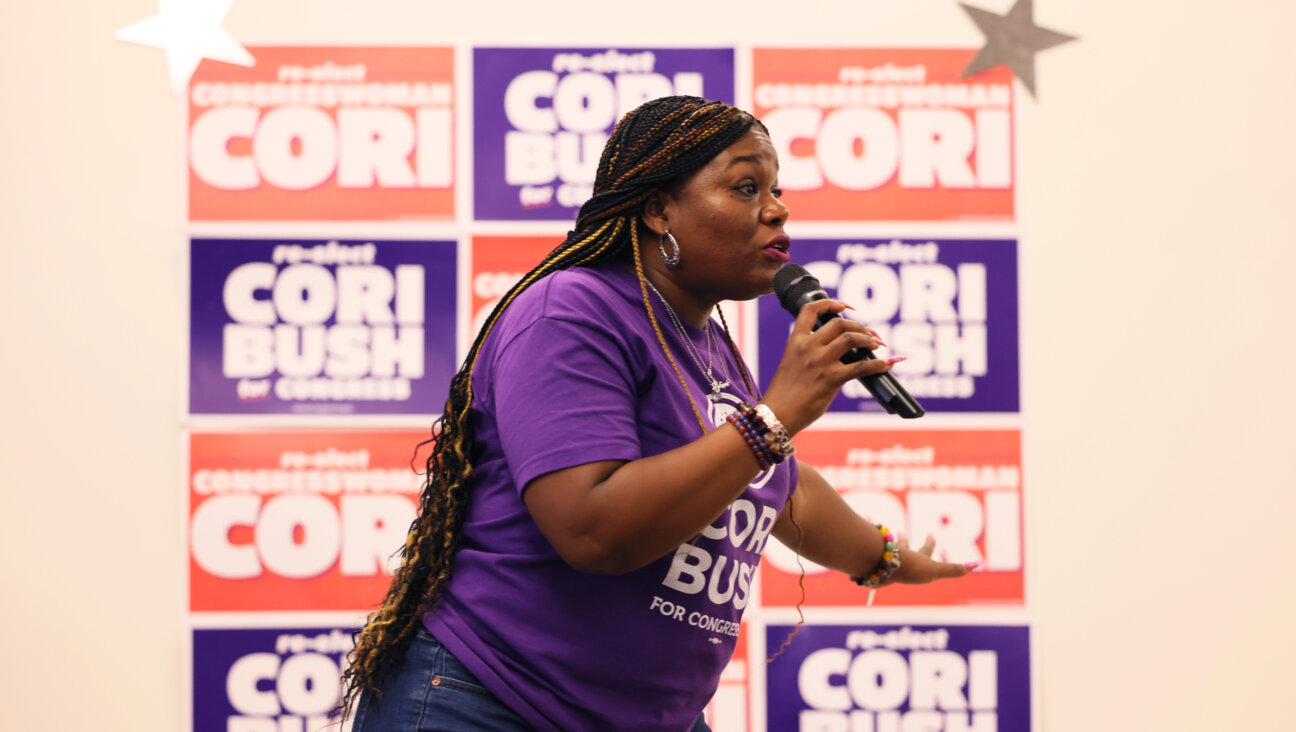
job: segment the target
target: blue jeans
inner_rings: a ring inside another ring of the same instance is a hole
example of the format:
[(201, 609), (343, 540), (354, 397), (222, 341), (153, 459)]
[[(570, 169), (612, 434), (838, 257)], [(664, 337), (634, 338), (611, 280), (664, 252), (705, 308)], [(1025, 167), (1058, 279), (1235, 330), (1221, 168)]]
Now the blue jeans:
[[(531, 726), (494, 696), (445, 647), (423, 628), (419, 628), (408, 650), (404, 663), (385, 683), (381, 697), (363, 693), (357, 707), (352, 732), (535, 732)], [(711, 732), (701, 715), (689, 732)]]

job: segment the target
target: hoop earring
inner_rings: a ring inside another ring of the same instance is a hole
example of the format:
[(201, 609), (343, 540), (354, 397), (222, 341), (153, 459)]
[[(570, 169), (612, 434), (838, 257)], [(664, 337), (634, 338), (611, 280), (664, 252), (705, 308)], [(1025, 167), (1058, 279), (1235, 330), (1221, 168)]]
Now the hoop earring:
[[(669, 231), (665, 231), (659, 238), (659, 250), (662, 258), (666, 266), (673, 269), (679, 266), (681, 257), (681, 253), (680, 248), (676, 240)], [(673, 254), (668, 255), (664, 243), (668, 238), (672, 244)]]

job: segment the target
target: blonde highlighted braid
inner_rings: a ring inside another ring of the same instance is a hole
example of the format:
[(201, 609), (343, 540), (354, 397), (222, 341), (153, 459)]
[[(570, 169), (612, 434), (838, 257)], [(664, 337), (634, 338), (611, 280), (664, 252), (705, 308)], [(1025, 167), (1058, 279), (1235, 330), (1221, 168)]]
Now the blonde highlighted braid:
[[(601, 156), (592, 197), (580, 209), (575, 230), (505, 294), (484, 323), (458, 373), (453, 377), (444, 411), (433, 427), (431, 439), (419, 446), (431, 445), (418, 518), (412, 523), (386, 598), (359, 632), (343, 678), (343, 694), (336, 711), (345, 717), (361, 691), (378, 693), (382, 683), (401, 663), (425, 612), (434, 606), (449, 578), (471, 492), (472, 459), (476, 446), (470, 414), (473, 372), (479, 352), (500, 317), (518, 295), (551, 272), (612, 259), (633, 257), (646, 309), (658, 340), (683, 384), (685, 380), (666, 343), (649, 301), (639, 254), (638, 227), (645, 203), (655, 191), (672, 189), (759, 123), (749, 114), (725, 104), (694, 97), (669, 97), (648, 102), (625, 116), (614, 129)], [(727, 324), (723, 325), (731, 348), (741, 364)], [(754, 395), (752, 379), (744, 367), (742, 377)], [(703, 431), (707, 430), (695, 403), (692, 408)]]

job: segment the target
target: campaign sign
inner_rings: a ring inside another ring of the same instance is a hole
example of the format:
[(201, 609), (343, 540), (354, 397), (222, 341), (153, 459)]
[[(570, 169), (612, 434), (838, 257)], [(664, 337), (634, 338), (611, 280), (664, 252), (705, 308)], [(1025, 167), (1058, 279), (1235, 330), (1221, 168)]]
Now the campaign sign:
[[(1019, 410), (1017, 243), (1012, 240), (845, 240), (795, 240), (791, 252), (820, 283), (827, 294), (854, 307), (846, 315), (877, 330), (887, 347), (878, 351), (878, 357), (903, 356), (908, 359), (893, 366), (894, 375), (928, 412), (1015, 412)], [(767, 385), (780, 361), (793, 320), (774, 297), (764, 297), (758, 302), (760, 375)], [(849, 381), (829, 405), (832, 412), (849, 413), (866, 412), (883, 413), (883, 409), (859, 381)]]
[[(1022, 625), (936, 625), (896, 626), (808, 625), (802, 627), (786, 651), (767, 666), (767, 721), (769, 730), (809, 732), (1029, 732), (1031, 728), (1029, 629)], [(770, 648), (782, 642), (793, 626), (771, 625), (766, 630)]]
[(795, 220), (856, 221), (937, 220), (1013, 220), (1014, 212), (1013, 82), (1010, 69), (1003, 65), (963, 79), (962, 74), (977, 53), (975, 49), (875, 49), (853, 48), (786, 49), (757, 48), (753, 55), (753, 112), (766, 124), (781, 162), (779, 181)]
[[(561, 236), (474, 236), (473, 241), (471, 287), (472, 291), (471, 302), (472, 314), (471, 333), (476, 334), (504, 294), (528, 272), (541, 262), (543, 258), (562, 242)], [(753, 327), (746, 303), (722, 301), (717, 309), (736, 344), (743, 344), (749, 330)], [(717, 317), (717, 327), (723, 327)]]
[[(796, 457), (817, 469), (855, 512), (908, 538), (916, 549), (930, 534), (935, 540), (935, 559), (959, 563), (981, 561), (983, 566), (961, 579), (924, 585), (893, 584), (876, 591), (875, 605), (1022, 604), (1024, 600), (1022, 478), (1019, 430), (811, 430), (796, 435)], [(793, 550), (778, 542), (770, 542), (761, 565), (762, 606), (794, 607), (802, 600), (801, 573), (804, 566), (805, 603), (812, 606), (861, 606), (866, 604), (869, 590), (856, 586), (841, 572), (831, 571), (802, 558), (799, 563)]]
[(420, 414), (441, 412), (457, 362), (455, 346), (456, 242), (450, 241), (301, 240), (231, 240), (195, 239), (191, 242), (190, 413), (201, 414)]
[(194, 629), (193, 634), (193, 732), (313, 732), (326, 729), (340, 730), (328, 715), (340, 698), (340, 677), (346, 654), (352, 649), (354, 628), (274, 628), (270, 629)]
[(189, 217), (191, 221), (286, 220), (337, 221), (452, 218), (454, 214), (454, 99), (453, 49), (448, 47), (247, 47), (257, 62), (251, 67), (203, 61), (188, 86), (188, 161)]
[(471, 293), (472, 333), (477, 333), (487, 318), (505, 294), (562, 242), (562, 236), (473, 236), (471, 276)]
[(721, 675), (718, 687), (704, 711), (705, 719), (712, 732), (748, 732), (750, 728), (748, 717), (748, 683), (750, 674), (747, 648), (750, 641), (750, 629), (746, 623), (741, 623), (733, 656)]
[(190, 611), (369, 610), (381, 602), (389, 585), (394, 553), (403, 546), (423, 483), (411, 466), (416, 447), (431, 434), (426, 431), (269, 432), (197, 433), (190, 435), (188, 530)]
[(478, 48), (474, 50), (474, 217), (479, 220), (574, 220), (581, 205), (590, 197), (600, 157), (609, 133), (625, 113), (652, 99), (674, 95), (690, 95), (734, 103), (734, 51), (730, 48), (684, 49), (604, 48)]

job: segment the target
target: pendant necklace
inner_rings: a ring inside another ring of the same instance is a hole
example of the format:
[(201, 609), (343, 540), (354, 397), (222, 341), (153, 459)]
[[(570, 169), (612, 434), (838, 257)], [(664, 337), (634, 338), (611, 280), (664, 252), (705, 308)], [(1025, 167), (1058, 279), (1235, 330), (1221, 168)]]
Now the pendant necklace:
[(705, 365), (679, 317), (665, 298), (645, 276), (644, 280), (647, 285), (657, 296), (664, 306), (672, 322), (675, 329), (683, 341), (686, 349), (693, 360), (706, 379), (710, 387), (710, 392), (707, 396), (708, 400), (714, 403), (720, 400), (723, 388), (731, 384), (727, 377), (722, 381), (715, 378), (713, 374), (713, 323), (709, 317), (704, 329), (708, 352), (707, 361)]

